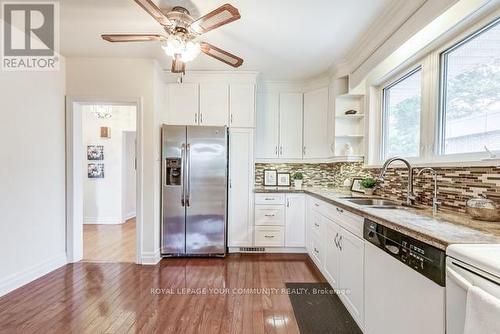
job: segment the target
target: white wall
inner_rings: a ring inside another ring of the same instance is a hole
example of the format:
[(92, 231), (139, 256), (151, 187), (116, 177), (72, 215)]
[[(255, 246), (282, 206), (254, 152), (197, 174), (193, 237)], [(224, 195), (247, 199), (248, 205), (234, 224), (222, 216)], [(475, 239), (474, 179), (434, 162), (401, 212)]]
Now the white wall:
[(136, 149), (135, 145), (136, 139), (136, 131), (125, 131), (123, 134), (123, 144), (122, 159), (123, 163), (122, 180), (122, 218), (124, 221), (136, 216), (136, 169), (135, 165)]
[(93, 58), (67, 58), (67, 95), (71, 97), (100, 97), (107, 100), (111, 99), (118, 101), (122, 99), (140, 98), (142, 102), (141, 108), (142, 118), (140, 128), (143, 137), (137, 139), (143, 153), (143, 164), (138, 167), (138, 171), (142, 171), (142, 207), (136, 209), (143, 211), (143, 225), (140, 231), (142, 244), (142, 249), (140, 250), (142, 263), (155, 263), (160, 260), (159, 245), (160, 217), (159, 212), (160, 196), (159, 192), (160, 176), (160, 157), (159, 153), (160, 135), (159, 113), (162, 108), (163, 99), (160, 95), (165, 89), (161, 81), (160, 70), (155, 60), (146, 59)]
[[(124, 198), (135, 200), (134, 194), (127, 194), (127, 190), (123, 186), (123, 173), (125, 169), (124, 150), (124, 131), (135, 131), (136, 125), (136, 106), (112, 106), (112, 117), (107, 119), (100, 119), (95, 116), (90, 106), (85, 104), (82, 108), (83, 163), (84, 197), (84, 224), (119, 224), (124, 222), (123, 209)], [(102, 145), (104, 149), (104, 161), (88, 161), (86, 154), (88, 145)], [(90, 163), (104, 163), (104, 178), (88, 178), (86, 166)], [(100, 138), (100, 130), (102, 126), (110, 128), (111, 138)]]
[(65, 244), (65, 130), (64, 101), (65, 79), (64, 64), (61, 64), (61, 70), (54, 72), (0, 72), (0, 150), (1, 154), (0, 175), (1, 182), (0, 189), (0, 295), (18, 287), (66, 263)]

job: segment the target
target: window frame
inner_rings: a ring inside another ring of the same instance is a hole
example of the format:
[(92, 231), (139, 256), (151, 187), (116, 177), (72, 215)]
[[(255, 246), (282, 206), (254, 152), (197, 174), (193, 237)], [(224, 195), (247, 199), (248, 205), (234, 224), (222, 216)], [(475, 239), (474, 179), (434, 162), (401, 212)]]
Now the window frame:
[[(458, 46), (484, 31), (494, 26), (496, 22), (500, 22), (500, 9), (473, 22), (468, 22), (461, 27), (440, 37), (409, 59), (399, 64), (395, 64), (393, 68), (380, 77), (371, 77), (367, 79), (368, 99), (368, 104), (371, 109), (365, 134), (370, 140), (366, 143), (365, 150), (366, 154), (365, 166), (377, 168), (381, 166), (385, 160), (383, 151), (385, 146), (383, 124), (383, 89), (392, 83), (397, 81), (410, 72), (420, 66), (422, 73), (422, 86), (420, 138), (420, 154), (419, 158), (411, 157), (406, 157), (411, 163), (421, 166), (482, 166), (496, 164), (500, 164), (500, 160), (490, 161), (483, 160), (487, 157), (486, 152), (477, 152), (450, 154), (441, 154), (441, 105), (442, 101), (441, 90), (442, 79), (441, 56), (444, 52)], [(500, 150), (494, 150), (493, 153), (500, 154)]]
[[(461, 34), (459, 38), (454, 39), (448, 43), (446, 48), (441, 48), (439, 54), (439, 90), (438, 95), (439, 105), (437, 111), (437, 134), (435, 155), (441, 157), (457, 157), (468, 156), (472, 157), (485, 152), (484, 151), (445, 154), (445, 150), (446, 106), (447, 86), (445, 80), (447, 72), (448, 55), (455, 50), (484, 33), (491, 29), (495, 26), (500, 25), (500, 16), (487, 24), (478, 29), (470, 29), (465, 33)], [(471, 34), (470, 30), (474, 30)]]
[(419, 127), (420, 134), (419, 138), (420, 140), (418, 152), (418, 156), (408, 157), (410, 159), (419, 159), (422, 153), (421, 151), (422, 119), (422, 107), (423, 89), (422, 85), (423, 79), (423, 69), (422, 64), (418, 64), (413, 66), (408, 69), (406, 69), (403, 73), (396, 76), (390, 81), (382, 85), (380, 90), (381, 92), (381, 128), (380, 133), (381, 137), (380, 141), (381, 145), (380, 159), (386, 159), (387, 141), (387, 122), (386, 124), (388, 110), (387, 109), (387, 93), (389, 89), (395, 86), (419, 71), (421, 76), (420, 94), (421, 98), (420, 113), (420, 129)]

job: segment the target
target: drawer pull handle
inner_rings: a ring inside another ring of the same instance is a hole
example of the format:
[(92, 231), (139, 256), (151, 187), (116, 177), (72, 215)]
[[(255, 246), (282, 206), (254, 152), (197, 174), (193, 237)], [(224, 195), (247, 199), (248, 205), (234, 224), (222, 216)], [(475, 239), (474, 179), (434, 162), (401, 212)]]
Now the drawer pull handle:
[(313, 204), (317, 207), (321, 206), (317, 203)]
[(265, 235), (265, 238), (273, 238), (276, 236), (269, 235)]
[(317, 227), (321, 226), (319, 224), (315, 223), (313, 224)]
[(273, 198), (265, 198), (266, 201), (273, 200), (275, 199)]
[(273, 217), (276, 215), (274, 214), (265, 214), (266, 217)]
[(336, 208), (337, 211), (341, 213), (343, 213), (343, 210), (339, 208)]
[(314, 250), (316, 253), (320, 253), (319, 252), (315, 247)]

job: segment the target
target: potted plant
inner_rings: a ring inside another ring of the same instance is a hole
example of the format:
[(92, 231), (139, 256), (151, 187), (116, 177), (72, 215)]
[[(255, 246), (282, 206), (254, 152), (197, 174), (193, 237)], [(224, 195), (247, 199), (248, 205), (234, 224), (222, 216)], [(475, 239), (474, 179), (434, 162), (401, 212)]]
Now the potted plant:
[(365, 194), (369, 195), (373, 195), (373, 193), (377, 184), (377, 182), (374, 178), (370, 177), (366, 177), (368, 178), (364, 178), (361, 182), (362, 187), (365, 189)]
[(294, 181), (294, 185), (295, 189), (296, 189), (300, 190), (302, 187), (303, 178), (303, 174), (300, 172), (295, 172), (292, 177)]

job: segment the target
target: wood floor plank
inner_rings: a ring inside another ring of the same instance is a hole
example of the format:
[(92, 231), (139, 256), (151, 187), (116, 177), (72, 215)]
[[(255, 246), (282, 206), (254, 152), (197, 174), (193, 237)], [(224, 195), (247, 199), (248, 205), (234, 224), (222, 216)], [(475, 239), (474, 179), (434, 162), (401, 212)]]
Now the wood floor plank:
[[(155, 266), (142, 266), (131, 263), (90, 263), (84, 262), (68, 265), (45, 276), (5, 296), (0, 299), (0, 333), (165, 333), (299, 333), (298, 328), (288, 296), (277, 292), (267, 295), (262, 288), (276, 288), (280, 293), (286, 282), (325, 282), (323, 278), (311, 263), (307, 255), (271, 254), (262, 255), (250, 254), (233, 254), (224, 259), (206, 258), (179, 258), (165, 259)], [(169, 289), (162, 293), (153, 293), (151, 289)], [(219, 295), (208, 289), (219, 289)]]

